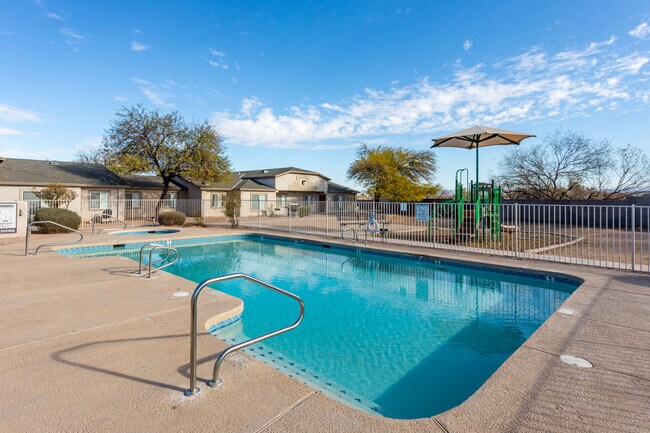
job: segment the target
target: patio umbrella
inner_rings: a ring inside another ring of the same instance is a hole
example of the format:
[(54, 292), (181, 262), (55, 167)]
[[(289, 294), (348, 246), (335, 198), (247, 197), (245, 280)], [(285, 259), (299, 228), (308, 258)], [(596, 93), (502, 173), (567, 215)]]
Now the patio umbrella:
[(470, 128), (444, 135), (433, 139), (434, 143), (431, 147), (455, 147), (469, 149), (476, 149), (476, 185), (478, 185), (479, 163), (479, 147), (484, 147), (498, 145), (519, 145), (521, 141), (527, 138), (536, 137), (534, 135), (504, 130), (476, 125)]

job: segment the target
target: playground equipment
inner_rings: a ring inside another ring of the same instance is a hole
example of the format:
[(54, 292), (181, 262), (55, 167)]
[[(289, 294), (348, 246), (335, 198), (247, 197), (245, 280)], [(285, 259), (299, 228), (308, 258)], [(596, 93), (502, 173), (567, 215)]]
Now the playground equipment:
[(454, 223), (454, 234), (469, 238), (480, 237), (484, 240), (488, 239), (497, 241), (501, 241), (501, 199), (502, 191), (500, 186), (495, 186), (494, 181), (490, 183), (477, 183), (469, 180), (469, 172), (467, 168), (456, 170), (455, 183), (455, 193), (453, 199), (434, 205), (432, 214), (429, 220), (429, 236), (431, 237), (432, 228), (430, 223), (436, 218), (451, 218)]
[[(435, 138), (432, 147), (452, 147), (476, 150), (476, 181), (472, 182), (464, 191), (462, 181), (464, 173), (469, 178), (468, 169), (461, 169), (456, 172), (456, 191), (454, 199), (444, 203), (434, 205), (434, 216), (452, 216), (455, 221), (455, 233), (463, 236), (476, 237), (481, 234), (483, 241), (487, 238), (488, 232), (491, 240), (501, 240), (501, 220), (500, 216), (501, 202), (501, 188), (492, 183), (479, 183), (479, 148), (498, 145), (519, 145), (521, 141), (535, 136), (529, 134), (476, 125), (472, 127)], [(429, 218), (429, 235), (431, 238), (431, 222), (433, 218)]]

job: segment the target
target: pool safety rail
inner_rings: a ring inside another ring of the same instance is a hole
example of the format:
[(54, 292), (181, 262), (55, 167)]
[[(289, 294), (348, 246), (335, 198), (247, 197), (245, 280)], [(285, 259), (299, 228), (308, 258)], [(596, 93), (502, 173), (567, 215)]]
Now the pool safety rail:
[[(178, 250), (163, 244), (153, 243), (147, 243), (140, 248), (139, 257), (139, 265), (138, 274), (142, 274), (143, 270), (143, 259), (144, 251), (148, 246), (150, 249), (148, 255), (149, 259), (147, 264), (148, 270), (148, 278), (151, 278), (152, 272), (165, 268), (173, 264), (178, 260), (179, 256)], [(165, 252), (163, 258), (156, 260), (152, 260), (154, 252), (159, 249)], [(171, 261), (164, 263), (169, 257), (173, 253), (174, 257)], [(154, 266), (161, 263), (163, 264), (157, 267)]]
[(53, 246), (71, 245), (80, 243), (83, 239), (83, 234), (79, 231), (58, 223), (51, 221), (45, 220), (43, 221), (34, 221), (28, 224), (26, 229), (25, 244), (25, 251), (24, 255), (27, 256), (28, 255), (30, 235), (31, 235), (31, 227), (35, 225), (44, 224), (50, 224), (67, 230), (75, 233), (79, 235), (79, 239), (72, 241), (60, 242), (48, 243), (44, 243), (37, 246), (34, 252), (34, 255), (38, 255), (39, 250), (44, 247)]
[[(113, 216), (106, 213), (92, 215), (91, 221), (91, 236), (99, 235), (103, 230), (123, 230), (127, 228), (127, 223)], [(100, 227), (95, 234), (95, 228), (97, 220), (102, 223), (106, 220), (112, 223), (117, 223), (121, 225), (121, 227), (116, 227), (112, 226), (108, 227)]]
[(299, 304), (300, 311), (298, 317), (294, 323), (288, 326), (228, 347), (219, 355), (214, 365), (212, 379), (206, 383), (211, 387), (219, 387), (223, 382), (219, 375), (220, 368), (223, 361), (229, 354), (294, 329), (302, 322), (304, 315), (304, 303), (301, 297), (243, 273), (235, 273), (227, 275), (208, 279), (199, 284), (194, 291), (191, 300), (191, 333), (190, 356), (190, 387), (184, 392), (185, 396), (191, 396), (197, 394), (201, 390), (196, 386), (197, 376), (197, 346), (198, 312), (198, 298), (203, 289), (208, 285), (230, 280), (243, 279), (293, 299)]
[(355, 243), (360, 240), (359, 239), (359, 233), (364, 233), (364, 244), (367, 245), (368, 243), (368, 232), (366, 229), (362, 228), (358, 229), (354, 227), (346, 227), (341, 229), (341, 238), (346, 241), (345, 234), (346, 232), (351, 231), (353, 234), (352, 240), (354, 244)]

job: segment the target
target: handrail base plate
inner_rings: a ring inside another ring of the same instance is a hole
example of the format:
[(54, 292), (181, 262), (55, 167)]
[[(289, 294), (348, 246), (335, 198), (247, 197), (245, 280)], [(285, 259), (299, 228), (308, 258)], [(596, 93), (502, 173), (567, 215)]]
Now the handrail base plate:
[(207, 385), (211, 387), (212, 388), (217, 388), (223, 385), (223, 379), (221, 378), (219, 378), (216, 383), (212, 380), (207, 381)]
[(190, 397), (200, 393), (201, 391), (202, 390), (198, 387), (197, 386), (194, 390), (188, 389), (184, 391), (184, 395), (187, 397)]

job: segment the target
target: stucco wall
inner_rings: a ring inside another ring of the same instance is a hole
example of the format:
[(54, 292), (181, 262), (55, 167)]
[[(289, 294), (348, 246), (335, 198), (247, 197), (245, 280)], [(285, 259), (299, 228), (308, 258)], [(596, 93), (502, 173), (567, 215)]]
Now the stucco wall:
[(327, 190), (327, 180), (319, 176), (302, 174), (288, 173), (276, 177), (276, 189), (281, 192), (286, 191), (302, 192), (303, 191), (320, 192), (325, 193)]

